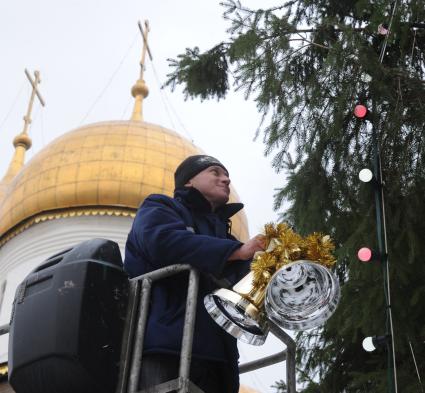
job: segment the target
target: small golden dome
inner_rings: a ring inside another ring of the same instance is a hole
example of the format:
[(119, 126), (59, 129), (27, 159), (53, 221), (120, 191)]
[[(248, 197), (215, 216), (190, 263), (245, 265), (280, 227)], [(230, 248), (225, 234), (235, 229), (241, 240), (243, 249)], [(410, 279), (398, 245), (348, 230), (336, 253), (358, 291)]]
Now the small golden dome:
[(144, 80), (138, 79), (135, 84), (132, 88), (131, 91), (132, 96), (135, 97), (139, 95), (143, 96), (145, 98), (148, 96), (149, 92), (149, 90)]
[[(0, 238), (9, 237), (27, 222), (39, 222), (40, 216), (53, 213), (51, 219), (61, 217), (55, 213), (83, 210), (87, 213), (87, 208), (113, 208), (117, 210), (134, 213), (145, 197), (152, 193), (173, 194), (175, 168), (187, 156), (200, 153), (199, 149), (190, 142), (172, 131), (159, 126), (140, 121), (108, 121), (94, 124), (75, 129), (59, 137), (39, 152), (25, 165), (8, 186), (0, 202)], [(233, 233), (243, 241), (248, 236), (246, 216), (240, 213), (233, 219)], [(237, 195), (232, 190), (231, 201), (237, 201)]]
[(31, 148), (32, 144), (31, 138), (26, 134), (19, 134), (14, 138), (13, 143), (14, 147), (22, 146), (27, 150), (29, 150)]

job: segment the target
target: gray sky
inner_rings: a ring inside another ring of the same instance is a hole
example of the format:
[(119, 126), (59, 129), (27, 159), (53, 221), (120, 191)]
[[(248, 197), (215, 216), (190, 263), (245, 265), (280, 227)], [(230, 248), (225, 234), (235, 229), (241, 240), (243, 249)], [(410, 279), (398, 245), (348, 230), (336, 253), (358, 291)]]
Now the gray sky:
[[(40, 150), (56, 137), (79, 126), (99, 121), (129, 119), (133, 104), (130, 89), (138, 77), (142, 39), (136, 23), (148, 18), (151, 26), (149, 41), (154, 63), (147, 61), (145, 79), (150, 91), (144, 106), (144, 120), (175, 130), (189, 139), (206, 152), (218, 158), (228, 167), (233, 184), (245, 205), (251, 236), (259, 232), (265, 223), (276, 220), (277, 214), (272, 210), (274, 189), (284, 186), (285, 176), (275, 174), (270, 164), (270, 158), (264, 158), (262, 136), (253, 141), (260, 118), (252, 101), (245, 101), (242, 93), (232, 93), (225, 101), (186, 101), (179, 90), (173, 93), (159, 88), (169, 71), (166, 59), (175, 57), (187, 47), (199, 46), (202, 51), (226, 38), (225, 31), (230, 25), (222, 18), (223, 9), (218, 1), (170, 0), (145, 1), (127, 0), (105, 0), (101, 1), (77, 0), (60, 1), (54, 0), (0, 2), (0, 50), (2, 62), (0, 76), (0, 176), (3, 176), (13, 154), (12, 140), (21, 130), (31, 88), (24, 74), (25, 67), (32, 72), (40, 69), (42, 81), (39, 89), (47, 104), (43, 110), (36, 101), (30, 135), (33, 140), (33, 147), (27, 154), (28, 159)], [(268, 387), (276, 380), (285, 378), (281, 364), (243, 377), (242, 381), (263, 392), (275, 392)], [(284, 349), (277, 340), (269, 339), (263, 347), (241, 347), (242, 359), (249, 360)], [(277, 3), (266, 0), (250, 0), (242, 3), (247, 6), (266, 7)]]

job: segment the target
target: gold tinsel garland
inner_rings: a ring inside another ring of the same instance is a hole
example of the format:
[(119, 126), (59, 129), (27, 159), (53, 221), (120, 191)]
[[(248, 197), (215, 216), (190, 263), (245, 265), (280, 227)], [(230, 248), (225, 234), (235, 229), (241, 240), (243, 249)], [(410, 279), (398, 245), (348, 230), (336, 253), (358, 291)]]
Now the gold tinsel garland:
[(297, 260), (309, 260), (328, 267), (335, 265), (336, 260), (332, 253), (335, 247), (329, 235), (316, 232), (304, 237), (296, 233), (285, 223), (276, 224), (270, 223), (265, 225), (264, 232), (265, 248), (265, 252), (257, 252), (251, 264), (251, 270), (253, 273), (253, 284), (256, 286), (266, 285), (273, 274), (283, 266)]

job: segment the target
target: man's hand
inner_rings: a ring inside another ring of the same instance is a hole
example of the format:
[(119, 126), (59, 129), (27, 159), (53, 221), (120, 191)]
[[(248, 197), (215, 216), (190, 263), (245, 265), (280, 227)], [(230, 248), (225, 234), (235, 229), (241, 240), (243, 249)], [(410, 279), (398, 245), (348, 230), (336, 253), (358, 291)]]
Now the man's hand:
[(253, 258), (254, 254), (258, 251), (264, 251), (265, 247), (265, 237), (262, 235), (257, 235), (249, 240), (245, 243), (239, 248), (232, 253), (228, 259), (228, 261), (241, 260), (249, 260)]

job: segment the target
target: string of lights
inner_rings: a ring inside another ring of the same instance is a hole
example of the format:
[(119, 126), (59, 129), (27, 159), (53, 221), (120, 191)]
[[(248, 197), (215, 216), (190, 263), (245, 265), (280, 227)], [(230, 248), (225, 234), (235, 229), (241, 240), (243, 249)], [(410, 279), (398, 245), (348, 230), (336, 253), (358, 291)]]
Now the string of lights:
[[(357, 255), (361, 262), (379, 261), (383, 269), (383, 274), (386, 315), (386, 334), (382, 336), (367, 337), (363, 343), (364, 348), (370, 351), (381, 345), (386, 345), (387, 351), (388, 389), (390, 393), (398, 393), (394, 327), (393, 322), (391, 296), (389, 264), (385, 204), (380, 148), (381, 138), (377, 124), (377, 119), (374, 115), (375, 110), (372, 107), (372, 113), (364, 104), (360, 104), (355, 107), (354, 114), (358, 119), (369, 120), (366, 124), (371, 126), (372, 130), (373, 160), (372, 164), (373, 168), (373, 173), (367, 168), (362, 169), (359, 174), (360, 181), (373, 184), (375, 193), (376, 231), (377, 229), (378, 250), (373, 250), (367, 247), (360, 248)], [(386, 35), (382, 45), (378, 61), (382, 64), (387, 52), (387, 46), (392, 30), (392, 26), (398, 5), (397, 0), (393, 4), (390, 19), (388, 25), (381, 24), (378, 29), (378, 34)], [(411, 26), (415, 33), (418, 26)], [(418, 373), (419, 380), (421, 387), (422, 384)], [(412, 48), (412, 58), (413, 56), (414, 45)], [(414, 359), (413, 349), (412, 354)]]

